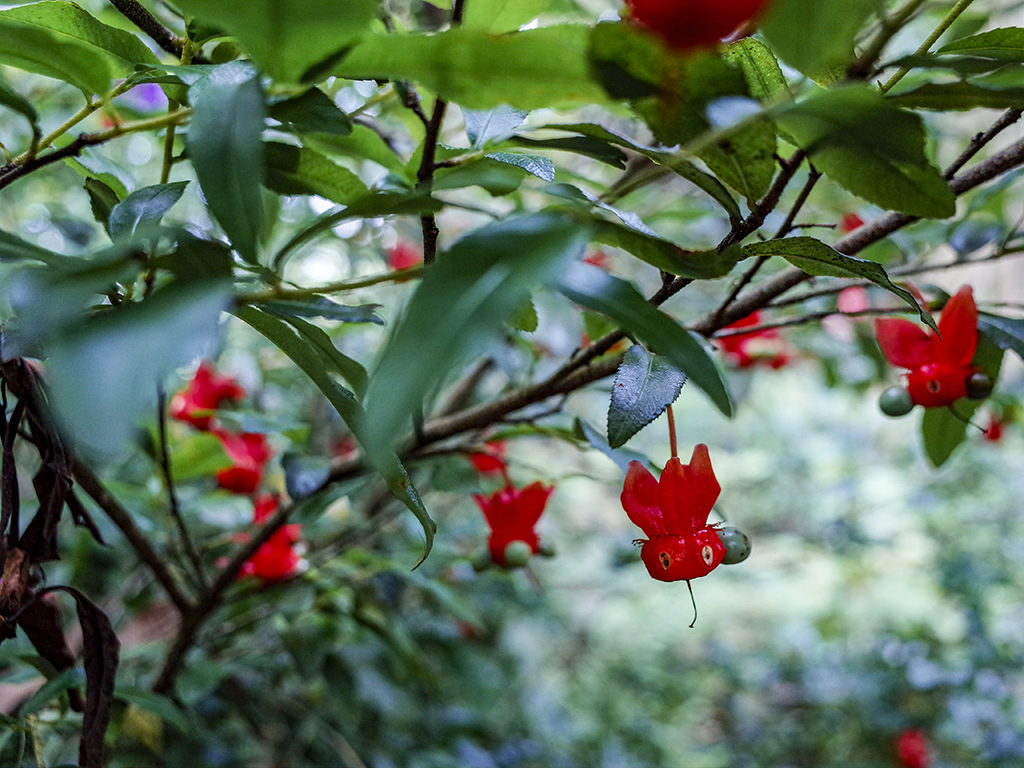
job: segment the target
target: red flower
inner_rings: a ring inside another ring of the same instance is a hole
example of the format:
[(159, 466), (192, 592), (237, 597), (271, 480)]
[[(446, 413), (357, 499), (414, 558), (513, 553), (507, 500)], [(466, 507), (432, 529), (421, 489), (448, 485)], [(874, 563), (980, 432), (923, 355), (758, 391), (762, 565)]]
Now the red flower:
[(839, 229), (841, 233), (848, 233), (858, 228), (864, 224), (864, 220), (860, 216), (855, 213), (847, 213), (840, 218)]
[(211, 430), (220, 440), (233, 465), (216, 472), (216, 478), (219, 486), (235, 493), (246, 494), (254, 492), (260, 484), (265, 464), (272, 455), (265, 435), (257, 433), (248, 433), (234, 434), (218, 429)]
[(474, 498), (491, 529), (488, 546), (493, 562), (506, 566), (505, 550), (511, 542), (522, 541), (528, 545), (532, 554), (539, 552), (539, 539), (534, 529), (554, 488), (535, 481), (521, 490), (509, 484), (489, 496), (474, 493)]
[(896, 750), (901, 768), (928, 768), (931, 763), (925, 732), (919, 729), (906, 729), (899, 734), (896, 743)]
[(389, 249), (387, 258), (389, 267), (393, 270), (400, 270), (409, 268), (420, 264), (423, 260), (422, 250), (418, 248), (408, 241), (404, 240), (399, 240), (396, 245)]
[(505, 441), (491, 441), (484, 445), (485, 451), (474, 452), (469, 454), (469, 459), (476, 471), (482, 474), (501, 474), (507, 478), (507, 466), (504, 460), (505, 450)]
[[(781, 337), (775, 329), (764, 329), (747, 333), (733, 334), (715, 340), (726, 355), (737, 367), (745, 368), (760, 364), (778, 369), (788, 364), (791, 358)], [(725, 329), (739, 329), (761, 325), (761, 311), (755, 311), (754, 313), (725, 327)]]
[[(243, 566), (239, 573), (240, 576), (254, 576), (266, 582), (283, 580), (297, 573), (300, 557), (293, 546), (299, 541), (300, 526), (296, 524), (289, 524), (283, 526), (270, 537)], [(277, 510), (278, 502), (276, 496), (269, 494), (262, 494), (254, 499), (254, 514), (253, 523), (257, 525), (263, 523)]]
[(721, 563), (726, 554), (726, 548), (713, 525), (707, 525), (707, 518), (720, 492), (706, 445), (698, 444), (694, 449), (689, 465), (683, 465), (677, 457), (670, 458), (659, 481), (639, 461), (630, 462), (621, 497), (621, 503), (631, 521), (642, 529), (649, 538), (642, 541), (641, 559), (654, 579), (668, 582), (693, 579), (707, 575)]
[(651, 30), (664, 40), (667, 45), (676, 50), (686, 50), (713, 45), (756, 16), (766, 4), (766, 0), (625, 0), (629, 17), (636, 23)]
[(989, 416), (989, 423), (983, 434), (984, 439), (991, 442), (1000, 442), (1003, 436), (1005, 429), (1005, 420), (992, 412)]
[(977, 325), (978, 315), (971, 286), (962, 286), (946, 304), (938, 322), (939, 336), (903, 318), (882, 318), (875, 321), (876, 335), (882, 351), (887, 360), (894, 365), (909, 369), (907, 385), (913, 403), (927, 407), (946, 406), (967, 395), (966, 380), (976, 370), (971, 364), (977, 343)]
[(185, 389), (178, 392), (171, 399), (169, 410), (172, 417), (187, 422), (204, 431), (210, 429), (214, 411), (226, 400), (239, 400), (245, 396), (245, 391), (233, 377), (217, 375), (209, 361), (203, 361)]

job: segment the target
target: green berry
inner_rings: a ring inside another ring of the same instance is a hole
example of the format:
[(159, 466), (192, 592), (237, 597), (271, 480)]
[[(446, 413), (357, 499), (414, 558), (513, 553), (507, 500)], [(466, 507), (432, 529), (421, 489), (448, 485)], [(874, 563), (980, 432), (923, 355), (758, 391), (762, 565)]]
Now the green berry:
[(994, 383), (991, 377), (987, 374), (981, 371), (977, 371), (966, 378), (965, 383), (968, 398), (976, 400), (981, 400), (987, 398), (992, 392), (994, 387)]
[(520, 540), (509, 542), (504, 551), (504, 555), (505, 565), (509, 567), (522, 567), (527, 564), (532, 553), (532, 549), (528, 543)]
[(541, 542), (539, 546), (538, 553), (541, 557), (550, 558), (556, 556), (556, 550), (554, 546), (550, 544), (545, 542)]
[(742, 562), (748, 558), (751, 552), (752, 546), (750, 538), (740, 529), (733, 527), (724, 527), (717, 530), (718, 535), (726, 549), (726, 553), (721, 562), (725, 564), (736, 564)]
[(493, 561), (490, 552), (486, 548), (473, 553), (470, 559), (471, 564), (475, 572), (481, 572), (487, 569), (493, 565)]
[(914, 406), (913, 401), (909, 392), (906, 388), (893, 386), (883, 391), (879, 399), (879, 406), (881, 411), (886, 415), (893, 417), (903, 416), (909, 413)]

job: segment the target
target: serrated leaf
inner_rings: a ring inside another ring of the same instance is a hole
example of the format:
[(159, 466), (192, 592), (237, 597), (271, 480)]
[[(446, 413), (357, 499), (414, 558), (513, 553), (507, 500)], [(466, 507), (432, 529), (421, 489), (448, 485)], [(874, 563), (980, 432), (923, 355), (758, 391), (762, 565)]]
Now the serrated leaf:
[(317, 317), (349, 323), (366, 323), (383, 324), (383, 320), (374, 312), (381, 305), (373, 304), (357, 306), (344, 305), (322, 296), (305, 299), (286, 299), (263, 301), (259, 302), (258, 307), (282, 315), (300, 317)]
[[(458, 241), (429, 268), (409, 302), (406, 313), (383, 352), (371, 379), (366, 398), (368, 451), (382, 450), (395, 443), (411, 426), (411, 417), (441, 378), (498, 331), (528, 297), (532, 288), (554, 276), (571, 259), (581, 257), (587, 241), (587, 227), (572, 217), (546, 212), (511, 217), (475, 230)], [(431, 365), (410, 365), (410, 360), (431, 360)]]
[(583, 25), (554, 25), (545, 27), (496, 35), (474, 28), (455, 28), (433, 34), (371, 35), (366, 37), (332, 70), (335, 75), (349, 79), (364, 80), (386, 79), (417, 81), (447, 100), (472, 109), (485, 110), (504, 105), (525, 110), (579, 103), (602, 103), (605, 99), (602, 90), (591, 78), (586, 54), (589, 28)]
[(537, 330), (539, 323), (539, 318), (534, 304), (531, 297), (526, 300), (509, 320), (509, 325), (513, 328), (520, 331), (528, 333), (532, 333)]
[[(925, 409), (921, 424), (922, 443), (929, 462), (935, 467), (939, 467), (947, 461), (958, 446), (964, 441), (972, 417), (983, 401), (961, 398), (946, 408), (937, 407)], [(1004, 352), (984, 334), (979, 334), (977, 349), (971, 363), (990, 376), (993, 382), (997, 382)]]
[(133, 235), (140, 225), (159, 223), (162, 218), (181, 197), (189, 183), (188, 181), (180, 181), (146, 187), (135, 191), (111, 209), (109, 219), (109, 231), (112, 239), (121, 239)]
[(1024, 28), (1016, 27), (1006, 27), (988, 31), (952, 42), (940, 48), (936, 54), (961, 54), (1011, 62), (1024, 62)]
[(776, 170), (776, 157), (777, 143), (775, 129), (767, 120), (757, 120), (734, 132), (728, 138), (700, 149), (698, 155), (715, 175), (750, 201), (759, 200), (769, 189)]
[(677, 399), (687, 377), (663, 357), (649, 353), (639, 344), (632, 346), (625, 354), (613, 382), (608, 414), (608, 442), (611, 448), (619, 448), (644, 427), (660, 416)]
[(322, 91), (316, 88), (312, 88), (296, 96), (271, 104), (268, 109), (269, 117), (282, 123), (285, 128), (301, 134), (312, 133), (322, 133), (334, 136), (349, 136), (353, 130), (353, 125), (347, 114), (338, 108), (334, 101)]
[(252, 307), (239, 307), (234, 310), (234, 314), (260, 332), (291, 359), (320, 390), (347, 424), (366, 452), (369, 460), (384, 479), (393, 495), (409, 508), (421, 523), (425, 534), (424, 552), (416, 566), (423, 562), (431, 550), (436, 529), (436, 525), (425, 508), (403, 465), (393, 451), (382, 446), (378, 438), (374, 446), (378, 449), (371, 452), (368, 446), (375, 436), (367, 437), (368, 418), (353, 393), (340, 385), (326, 371), (331, 363), (319, 348), (311, 343), (281, 319)]
[(722, 374), (701, 339), (678, 324), (668, 316), (650, 304), (630, 283), (611, 276), (599, 268), (586, 264), (574, 263), (553, 282), (554, 287), (575, 303), (613, 318), (621, 327), (641, 341), (652, 350), (663, 355), (705, 393), (716, 407), (728, 417), (733, 414), (733, 405)]
[(110, 227), (109, 221), (111, 212), (120, 201), (115, 191), (108, 185), (99, 179), (89, 176), (85, 181), (84, 186), (89, 197), (91, 210), (96, 221), (102, 225), (109, 235)]
[(519, 167), (531, 174), (545, 181), (550, 182), (554, 181), (555, 169), (553, 162), (546, 157), (505, 152), (495, 152), (487, 154), (488, 158)]
[(610, 221), (595, 219), (593, 240), (598, 242), (625, 250), (643, 261), (671, 274), (697, 279), (713, 279), (727, 275), (742, 257), (742, 252), (733, 247), (723, 252), (712, 251), (687, 251), (668, 241)]
[(892, 282), (882, 266), (874, 262), (846, 255), (811, 237), (790, 237), (743, 246), (744, 256), (779, 256), (810, 275), (848, 278), (867, 279), (897, 296), (918, 312), (922, 321), (937, 331), (937, 327), (932, 317), (916, 300), (911, 293)]
[(629, 157), (622, 150), (604, 140), (588, 136), (573, 136), (561, 138), (545, 139), (534, 139), (522, 136), (515, 136), (510, 139), (509, 143), (528, 148), (565, 151), (589, 157), (623, 170)]
[(176, 0), (175, 6), (222, 29), (236, 38), (239, 44), (265, 72), (278, 81), (297, 82), (309, 79), (322, 79), (315, 74), (320, 65), (342, 51), (367, 31), (376, 17), (379, 0), (216, 0)]
[(188, 153), (210, 210), (241, 256), (251, 263), (258, 261), (258, 239), (262, 228), (263, 204), (260, 186), (264, 176), (263, 145), (261, 139), (266, 114), (261, 87), (253, 69), (240, 61), (216, 67), (191, 87), (189, 93), (193, 111), (187, 139)]
[(357, 175), (348, 169), (335, 163), (315, 150), (277, 142), (265, 142), (266, 186), (279, 194), (293, 194), (316, 195), (343, 205), (365, 196), (368, 192), (367, 187)]
[(501, 105), (490, 110), (472, 110), (463, 108), (462, 113), (468, 138), (472, 147), (480, 148), (489, 142), (506, 138), (526, 119), (527, 113), (505, 105)]
[(908, 91), (888, 95), (885, 100), (900, 107), (945, 111), (966, 110), (978, 108), (1005, 109), (1017, 109), (1024, 108), (1024, 88), (988, 88), (965, 82), (955, 83), (928, 83)]
[(106, 93), (113, 77), (126, 77), (132, 73), (136, 64), (158, 64), (160, 60), (137, 38), (128, 32), (103, 24), (77, 5), (69, 2), (36, 2), (0, 11), (0, 63), (67, 82), (90, 94)]
[(782, 129), (807, 151), (816, 167), (849, 191), (883, 208), (921, 217), (945, 218), (955, 213), (955, 197), (947, 182), (926, 157), (924, 126), (919, 116), (888, 104), (876, 90), (865, 86), (846, 86), (821, 93), (779, 111), (775, 118)]

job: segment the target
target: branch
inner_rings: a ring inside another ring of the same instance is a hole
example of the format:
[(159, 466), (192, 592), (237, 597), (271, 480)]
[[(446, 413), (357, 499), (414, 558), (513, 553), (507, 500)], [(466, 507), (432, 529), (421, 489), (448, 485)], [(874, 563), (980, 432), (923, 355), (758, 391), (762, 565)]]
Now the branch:
[[(164, 26), (145, 8), (135, 0), (110, 0), (111, 4), (127, 19), (156, 42), (160, 48), (173, 55), (180, 61), (186, 46), (187, 40), (177, 36)], [(207, 64), (212, 63), (200, 54), (192, 54), (190, 62), (198, 64)]]

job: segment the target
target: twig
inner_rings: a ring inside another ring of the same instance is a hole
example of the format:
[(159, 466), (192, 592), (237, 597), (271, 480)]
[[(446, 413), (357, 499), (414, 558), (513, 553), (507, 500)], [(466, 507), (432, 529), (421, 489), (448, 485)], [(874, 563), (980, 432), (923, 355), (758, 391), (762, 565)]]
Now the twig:
[[(924, 55), (938, 39), (973, 2), (973, 0), (958, 0), (957, 4), (951, 9), (939, 24), (918, 48), (914, 55)], [(911, 67), (905, 66), (899, 69), (891, 76), (887, 82), (880, 86), (881, 93), (886, 93), (911, 71)]]
[[(180, 61), (188, 39), (179, 37), (161, 24), (159, 20), (135, 0), (110, 0), (111, 4), (127, 19), (156, 42), (161, 49), (173, 55)], [(211, 62), (200, 54), (192, 53), (190, 62), (198, 64), (207, 64)]]

